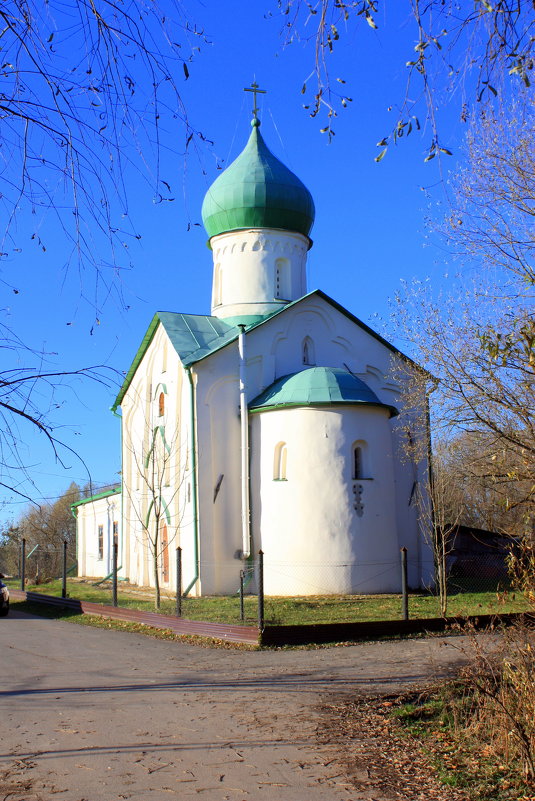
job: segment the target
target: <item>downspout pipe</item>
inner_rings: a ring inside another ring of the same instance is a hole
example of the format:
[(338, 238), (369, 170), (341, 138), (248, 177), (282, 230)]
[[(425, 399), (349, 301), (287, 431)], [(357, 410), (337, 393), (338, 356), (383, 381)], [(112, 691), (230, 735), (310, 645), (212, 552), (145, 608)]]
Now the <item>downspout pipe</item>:
[(184, 591), (182, 595), (187, 596), (199, 579), (199, 536), (198, 513), (198, 485), (196, 447), (196, 426), (195, 403), (195, 389), (193, 379), (191, 366), (186, 366), (186, 370), (188, 377), (190, 388), (190, 429), (191, 433), (190, 442), (190, 457), (192, 489), (193, 527), (194, 571), (194, 575), (191, 581)]
[(250, 493), (249, 470), (249, 431), (248, 410), (246, 392), (246, 365), (245, 342), (245, 324), (239, 324), (240, 333), (238, 338), (239, 360), (239, 385), (240, 407), (241, 449), (241, 472), (242, 526), (242, 557), (245, 561), (251, 555), (250, 532)]

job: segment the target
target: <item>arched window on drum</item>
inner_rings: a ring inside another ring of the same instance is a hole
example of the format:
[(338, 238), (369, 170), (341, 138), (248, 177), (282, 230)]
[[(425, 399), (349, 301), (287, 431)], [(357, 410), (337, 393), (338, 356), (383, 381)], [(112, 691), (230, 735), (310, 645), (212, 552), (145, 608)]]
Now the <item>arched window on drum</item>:
[(275, 446), (274, 457), (273, 480), (282, 481), (287, 481), (287, 446), (285, 442), (280, 442)]
[(352, 444), (351, 461), (352, 480), (360, 480), (370, 478), (368, 460), (367, 447), (365, 441), (359, 440)]
[(275, 263), (275, 280), (274, 295), (276, 299), (281, 299), (288, 300), (290, 296), (290, 265), (288, 259), (284, 258), (278, 258)]

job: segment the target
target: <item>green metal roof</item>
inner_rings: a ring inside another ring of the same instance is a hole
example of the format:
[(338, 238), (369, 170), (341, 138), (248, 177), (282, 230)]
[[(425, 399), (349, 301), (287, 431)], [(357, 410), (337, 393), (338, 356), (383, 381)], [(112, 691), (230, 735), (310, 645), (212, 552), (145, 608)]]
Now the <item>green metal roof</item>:
[(103, 491), (94, 495), (84, 498), (78, 501), (71, 504), (71, 510), (81, 505), (85, 504), (107, 497), (121, 493), (121, 486), (107, 490)]
[(284, 407), (320, 406), (346, 404), (372, 406), (386, 408), (392, 416), (399, 414), (395, 407), (382, 403), (377, 396), (362, 380), (345, 369), (324, 367), (313, 367), (285, 376), (276, 381), (249, 404), (250, 412), (270, 411)]
[(182, 362), (186, 366), (203, 358), (214, 350), (236, 337), (239, 333), (238, 327), (217, 317), (206, 315), (194, 315), (166, 312), (159, 312), (157, 315)]
[(141, 361), (154, 337), (158, 326), (162, 324), (171, 342), (183, 364), (187, 366), (203, 358), (239, 336), (239, 330), (237, 326), (229, 324), (217, 317), (206, 315), (192, 315), (169, 312), (157, 312), (153, 318), (123, 382), (122, 386), (112, 407), (113, 412), (120, 405)]
[(239, 229), (268, 227), (293, 231), (308, 235), (313, 224), (315, 211), (312, 196), (300, 179), (275, 157), (268, 148), (259, 131), (260, 120), (254, 119), (252, 132), (244, 150), (235, 160), (214, 182), (205, 196), (202, 208), (203, 222), (209, 237), (225, 232)]
[[(208, 315), (190, 315), (168, 312), (157, 312), (153, 318), (137, 352), (111, 409), (115, 411), (119, 407), (140, 363), (152, 340), (159, 325), (163, 325), (184, 366), (188, 367), (202, 360), (237, 339), (239, 332), (238, 326), (232, 322)], [(321, 290), (313, 291), (266, 316), (247, 325), (246, 332), (250, 332), (290, 308), (312, 297), (317, 297), (322, 299), (394, 353), (424, 373), (423, 369), (407, 356)]]

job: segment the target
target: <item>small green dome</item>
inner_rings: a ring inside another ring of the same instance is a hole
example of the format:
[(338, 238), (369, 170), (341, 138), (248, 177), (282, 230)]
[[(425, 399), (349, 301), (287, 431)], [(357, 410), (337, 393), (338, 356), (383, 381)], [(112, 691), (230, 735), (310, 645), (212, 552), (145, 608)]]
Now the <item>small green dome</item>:
[(293, 407), (347, 404), (383, 407), (393, 416), (398, 414), (395, 407), (382, 403), (374, 392), (360, 379), (343, 368), (313, 367), (302, 371), (282, 377), (276, 381), (249, 404), (250, 411), (268, 411), (283, 407)]
[(252, 132), (244, 150), (214, 182), (205, 196), (202, 208), (202, 216), (205, 229), (210, 237), (229, 231), (250, 228), (275, 228), (293, 231), (308, 236), (314, 221), (314, 205), (311, 194), (298, 177), (276, 158), (267, 147), (259, 130), (259, 121), (254, 118)]

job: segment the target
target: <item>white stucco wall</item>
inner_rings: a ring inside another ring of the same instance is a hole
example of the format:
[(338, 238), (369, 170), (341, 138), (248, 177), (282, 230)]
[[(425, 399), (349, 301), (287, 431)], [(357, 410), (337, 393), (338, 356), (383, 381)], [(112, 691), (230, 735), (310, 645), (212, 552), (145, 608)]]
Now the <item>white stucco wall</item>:
[(235, 593), (239, 586), (239, 572), (244, 564), (237, 554), (241, 547), (240, 431), (237, 346), (222, 350), (218, 359), (210, 358), (196, 366), (197, 428), (198, 454), (199, 528), (202, 585), (202, 594)]
[[(77, 548), (78, 576), (101, 578), (108, 576), (112, 572), (113, 558), (112, 550), (113, 538), (113, 522), (117, 523), (119, 537), (121, 541), (121, 497), (120, 492), (83, 503), (75, 507), (75, 511), (77, 523)], [(99, 526), (102, 526), (102, 554), (99, 553)], [(119, 548), (118, 559), (118, 565), (121, 564), (122, 553)]]
[[(182, 547), (183, 579), (185, 589), (196, 577), (196, 563), (193, 530), (193, 501), (191, 467), (190, 384), (186, 373), (163, 327), (160, 324), (137, 370), (121, 404), (123, 431), (123, 504), (125, 561), (128, 578), (133, 583), (148, 586), (154, 586), (153, 555), (143, 524), (148, 519), (149, 530), (153, 539), (155, 523), (154, 505), (161, 498), (167, 511), (162, 514), (161, 521), (167, 528), (167, 568), (164, 572), (164, 554), (160, 546), (158, 551), (160, 586), (173, 590), (176, 586), (176, 547)], [(159, 395), (164, 395), (164, 414), (160, 416)], [(194, 594), (200, 592), (198, 581), (190, 590)], [(157, 446), (152, 449), (153, 440)]]
[(212, 297), (212, 314), (221, 318), (242, 315), (268, 314), (291, 300), (295, 300), (306, 294), (306, 262), (309, 240), (301, 234), (277, 229), (253, 229), (229, 232), (213, 237), (210, 242), (213, 252), (214, 271)]
[[(307, 339), (314, 364), (333, 367), (347, 367), (366, 382), (383, 403), (397, 407), (403, 414), (386, 424), (390, 434), (392, 490), (385, 502), (390, 510), (384, 519), (393, 521), (398, 559), (401, 545), (408, 548), (409, 584), (416, 588), (428, 582), (432, 569), (432, 555), (419, 530), (417, 508), (409, 503), (415, 479), (425, 485), (426, 458), (414, 465), (406, 454), (406, 426), (410, 425), (413, 435), (426, 438), (424, 421), (409, 420), (404, 410), (408, 402), (395, 379), (400, 357), (367, 331), (320, 297), (312, 295), (246, 335), (247, 397), (249, 402), (278, 378), (303, 369), (303, 343)], [(197, 432), (199, 451), (199, 487), (200, 533), (203, 568), (203, 593), (236, 592), (242, 563), (236, 556), (241, 548), (240, 445), (238, 376), (239, 363), (237, 343), (232, 343), (194, 366), (197, 382)], [(256, 469), (251, 480), (253, 549), (258, 552), (265, 502), (260, 489), (260, 473)], [(254, 421), (251, 442), (251, 464), (256, 465), (259, 459), (257, 450), (263, 439), (256, 436)], [(366, 482), (364, 496), (376, 497), (381, 484)], [(399, 584), (399, 571), (397, 576), (384, 582), (383, 589)], [(214, 500), (215, 489), (221, 475), (225, 476)], [(389, 531), (389, 550), (394, 547), (394, 535)], [(304, 486), (300, 503), (308, 503)], [(370, 537), (369, 562), (374, 553)], [(369, 516), (361, 522), (361, 528), (371, 520)], [(266, 426), (275, 425), (276, 416)], [(302, 469), (306, 469), (306, 459), (302, 459)], [(263, 417), (277, 415), (273, 411)], [(427, 452), (423, 441), (422, 453)]]
[[(408, 547), (410, 585), (421, 586), (432, 567), (432, 557), (419, 532), (417, 509), (409, 503), (415, 481), (422, 482), (427, 466), (425, 459), (414, 465), (406, 456), (406, 429), (425, 439), (424, 420), (410, 420), (404, 411), (406, 402), (393, 370), (400, 358), (381, 341), (318, 295), (312, 295), (246, 334), (247, 398), (249, 402), (278, 378), (313, 365), (348, 368), (365, 381), (383, 402), (397, 407), (403, 415), (390, 421), (379, 409), (340, 412), (330, 409), (271, 412), (251, 417), (251, 515), (254, 553), (262, 546), (266, 553), (266, 589), (267, 593), (314, 594), (321, 592), (383, 591), (399, 588), (399, 567), (387, 568), (387, 563), (398, 562), (400, 546)], [(161, 586), (175, 588), (175, 548), (182, 546), (184, 587), (194, 594), (235, 593), (238, 588), (242, 561), (238, 349), (236, 341), (194, 365), (191, 372), (195, 395), (196, 430), (191, 429), (191, 384), (163, 327), (159, 326), (134, 376), (121, 405), (123, 421), (123, 526), (120, 549), (121, 575), (138, 584), (153, 585), (151, 559), (142, 525), (151, 504), (151, 493), (143, 480), (144, 461), (154, 432), (163, 426), (170, 451), (165, 460), (169, 480), (162, 482), (161, 494), (167, 505), (169, 573)], [(373, 457), (373, 480), (362, 481), (363, 516), (355, 515), (352, 481), (348, 481), (348, 446), (357, 439), (365, 440)], [(109, 555), (98, 566), (91, 555), (97, 552), (89, 530), (105, 509), (82, 512), (79, 542), (80, 572), (101, 577), (108, 574)], [(273, 446), (282, 439), (289, 444), (288, 482), (273, 482)], [(197, 439), (199, 552), (195, 549), (191, 444)], [(300, 567), (291, 583), (278, 562)], [(165, 393), (165, 415), (159, 416), (158, 396)], [(303, 343), (307, 342), (310, 365), (303, 364)], [(382, 584), (372, 566), (376, 561), (382, 565)], [(201, 576), (195, 581), (198, 554)]]
[[(391, 433), (388, 411), (375, 407), (338, 406), (282, 409), (252, 415), (252, 483), (254, 487), (255, 539), (264, 550), (265, 592), (271, 595), (320, 595), (334, 593), (367, 593), (400, 591), (399, 553), (395, 509), (394, 478)], [(277, 480), (274, 459), (276, 449), (284, 441), (287, 451), (286, 480)], [(353, 446), (356, 442), (361, 449), (363, 458), (363, 478), (353, 479)]]

